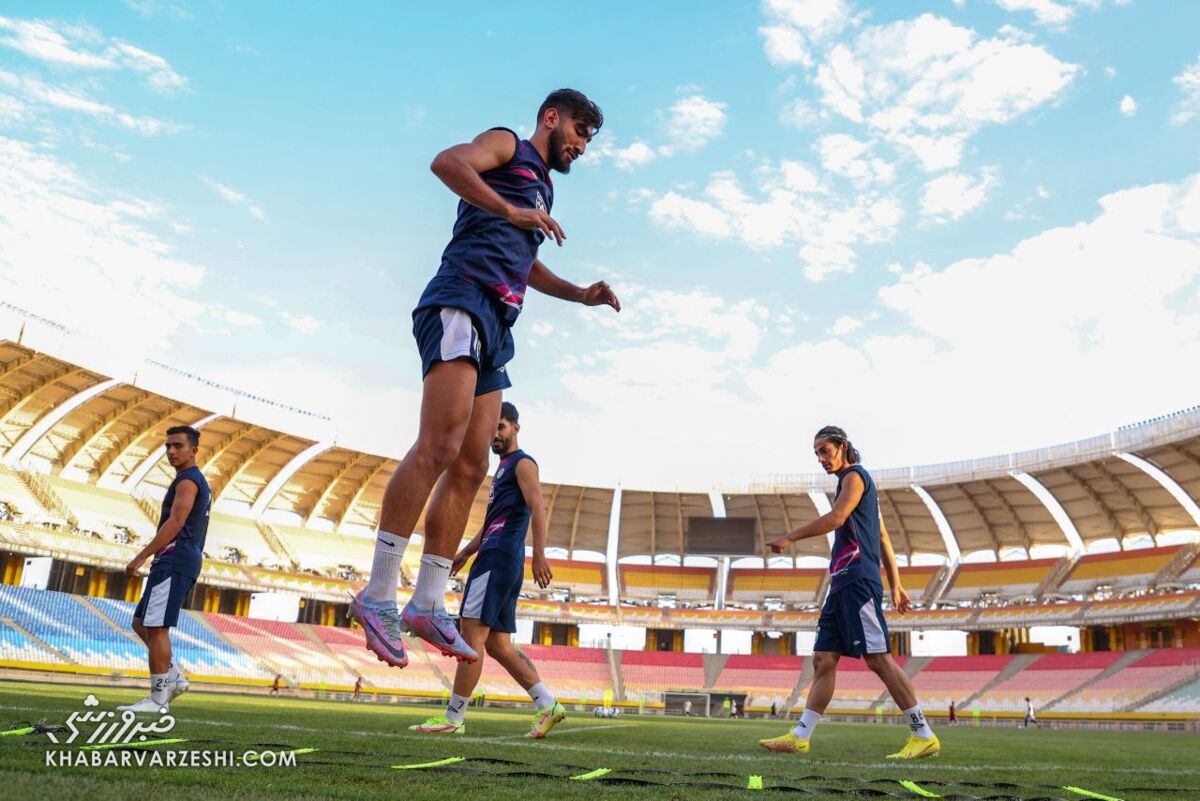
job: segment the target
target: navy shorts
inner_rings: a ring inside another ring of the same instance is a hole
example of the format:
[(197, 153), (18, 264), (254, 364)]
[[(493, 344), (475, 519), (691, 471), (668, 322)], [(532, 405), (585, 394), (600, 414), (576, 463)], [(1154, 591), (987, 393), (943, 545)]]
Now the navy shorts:
[(478, 374), (475, 395), (478, 396), (512, 387), (506, 366), (516, 354), (511, 329), (497, 308), (497, 302), (488, 297), (476, 284), (458, 278), (437, 276), (430, 282), (413, 314), (413, 331), (421, 357), (423, 377), (436, 363), (468, 358), (477, 366)]
[(193, 577), (167, 569), (152, 569), (144, 585), (142, 595), (133, 615), (134, 619), (140, 619), (143, 625), (149, 627), (176, 627), (183, 602), (195, 581)]
[(835, 652), (855, 658), (861, 658), (864, 654), (887, 653), (891, 652), (889, 635), (882, 608), (882, 589), (869, 581), (856, 581), (827, 596), (818, 621), (814, 651)]
[(516, 560), (509, 554), (497, 548), (478, 553), (473, 563), (464, 592), (459, 618), (478, 619), (493, 631), (516, 633), (516, 608), (524, 577), (524, 562)]

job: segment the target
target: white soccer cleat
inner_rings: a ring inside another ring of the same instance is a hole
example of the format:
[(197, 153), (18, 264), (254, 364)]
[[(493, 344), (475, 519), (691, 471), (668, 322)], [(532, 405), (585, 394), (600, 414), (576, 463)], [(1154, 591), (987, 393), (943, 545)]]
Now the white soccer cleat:
[(169, 697), (172, 701), (184, 693), (187, 692), (190, 687), (190, 683), (184, 676), (180, 675), (176, 681), (170, 685), (169, 693)]
[(169, 708), (167, 703), (157, 703), (151, 697), (146, 697), (132, 704), (117, 707), (117, 711), (131, 711), (137, 714), (166, 714)]

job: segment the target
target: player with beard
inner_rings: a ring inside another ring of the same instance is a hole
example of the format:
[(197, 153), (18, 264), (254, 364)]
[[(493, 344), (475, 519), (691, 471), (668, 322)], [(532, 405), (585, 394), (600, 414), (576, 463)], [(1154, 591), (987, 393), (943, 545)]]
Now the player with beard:
[[(553, 577), (545, 554), (547, 517), (542, 497), (537, 463), (518, 446), (519, 419), (516, 407), (504, 401), (491, 449), (502, 458), (492, 481), (485, 521), (476, 536), (453, 558), (452, 574), (458, 571), (475, 555), (463, 593), (460, 615), (463, 636), (475, 651), (485, 649), (529, 694), (537, 711), (527, 736), (541, 740), (567, 715), (563, 707), (543, 684), (531, 660), (510, 641), (516, 630), (516, 609), (524, 578), (525, 543), (527, 530), (532, 530), (532, 574), (539, 587), (546, 588)], [(452, 694), (445, 713), (409, 728), (414, 731), (433, 734), (464, 734), (466, 709), (482, 674), (482, 661), (457, 665)]]
[[(554, 197), (550, 170), (567, 173), (604, 121), (599, 107), (577, 90), (563, 89), (550, 93), (538, 111), (536, 131), (526, 141), (507, 128), (494, 128), (438, 154), (430, 169), (461, 199), (451, 241), (443, 254), (440, 268), (422, 295), (413, 314), (413, 330), (423, 362), (423, 395), (417, 439), (393, 474), (384, 494), (370, 581), (351, 603), (351, 612), (364, 627), (367, 648), (388, 664), (402, 668), (409, 662), (400, 634), (407, 631), (429, 642), (444, 654), (471, 663), (479, 654), (460, 635), (443, 603), (456, 546), (465, 527), (471, 504), (488, 470), (488, 447), (499, 418), (502, 390), (512, 386), (505, 367), (515, 354), (511, 329), (520, 313), (527, 287), (557, 298), (590, 306), (607, 305), (619, 312), (619, 300), (603, 280), (581, 288), (555, 275), (538, 257), (538, 248), (548, 237), (562, 246), (564, 231), (550, 215)], [(396, 608), (397, 583), (403, 551), (428, 499), (423, 556), (412, 598), (401, 613)]]

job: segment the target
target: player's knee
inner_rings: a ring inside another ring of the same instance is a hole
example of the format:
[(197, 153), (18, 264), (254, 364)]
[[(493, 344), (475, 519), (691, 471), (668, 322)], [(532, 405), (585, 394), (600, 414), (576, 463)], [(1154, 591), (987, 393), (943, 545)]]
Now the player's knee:
[(489, 655), (498, 660), (507, 655), (511, 646), (508, 642), (499, 638), (489, 637), (485, 643), (486, 651)]
[(834, 655), (822, 652), (815, 652), (813, 656), (813, 668), (815, 673), (824, 673), (831, 672), (835, 670), (839, 659)]
[(480, 458), (465, 458), (460, 454), (451, 468), (453, 477), (465, 483), (476, 487), (482, 484), (487, 475), (489, 467), (489, 462), (486, 454)]
[(884, 653), (882, 654), (865, 654), (864, 660), (869, 669), (878, 675), (883, 675), (890, 671), (891, 661), (889, 654)]
[(457, 458), (461, 447), (461, 438), (451, 435), (435, 435), (420, 438), (414, 447), (412, 456), (420, 465), (437, 474), (441, 474), (452, 466)]
[(146, 629), (139, 618), (133, 618), (131, 626), (135, 633), (144, 638), (146, 635)]

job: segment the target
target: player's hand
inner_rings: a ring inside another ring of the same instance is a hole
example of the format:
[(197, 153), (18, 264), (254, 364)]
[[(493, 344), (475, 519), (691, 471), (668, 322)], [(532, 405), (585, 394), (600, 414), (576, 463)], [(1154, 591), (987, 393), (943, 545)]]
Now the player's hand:
[(608, 305), (616, 311), (620, 313), (621, 307), (619, 300), (609, 285), (604, 281), (598, 281), (587, 288), (584, 292), (582, 303), (588, 306)]
[(911, 610), (912, 606), (912, 602), (910, 596), (902, 586), (896, 586), (891, 589), (891, 596), (893, 607), (901, 614), (905, 614)]
[(145, 561), (144, 557), (139, 556), (132, 559), (125, 567), (125, 574), (129, 577), (133, 577), (137, 576), (140, 569)]
[(547, 212), (534, 208), (511, 207), (508, 216), (508, 221), (520, 228), (527, 230), (540, 229), (549, 238), (553, 238), (560, 247), (565, 238), (565, 234), (557, 222)]
[(543, 589), (548, 587), (553, 577), (550, 567), (544, 553), (538, 552), (533, 554), (532, 563), (532, 573), (535, 580), (539, 587)]
[(460, 551), (454, 558), (452, 562), (450, 573), (451, 577), (455, 575), (465, 566), (471, 555), (465, 551)]
[(792, 542), (790, 535), (785, 535), (769, 542), (768, 547), (776, 554), (781, 554), (787, 549), (788, 549)]

